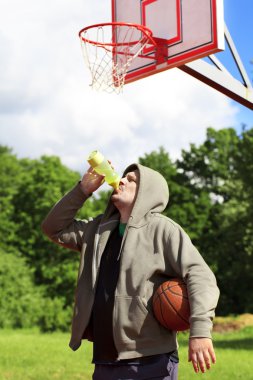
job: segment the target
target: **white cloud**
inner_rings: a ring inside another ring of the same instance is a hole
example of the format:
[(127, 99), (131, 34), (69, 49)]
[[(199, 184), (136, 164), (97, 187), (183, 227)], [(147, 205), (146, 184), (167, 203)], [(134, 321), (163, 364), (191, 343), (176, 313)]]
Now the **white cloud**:
[(174, 69), (126, 86), (122, 95), (95, 93), (89, 86), (90, 78), (87, 70), (84, 66), (78, 35), (78, 30), (88, 24), (103, 21), (108, 21), (110, 17), (110, 1), (100, 1), (95, 3), (87, 0), (79, 0), (74, 3), (66, 0), (23, 1), (5, 0), (4, 10), (1, 14), (0, 27), (1, 58), (0, 65), (0, 143), (10, 145), (19, 156), (38, 157), (43, 154), (57, 154), (68, 167), (82, 171), (87, 166), (85, 158), (92, 149), (100, 149), (121, 170), (140, 156), (163, 145), (173, 158), (178, 157), (182, 148), (188, 148), (190, 142), (201, 143), (205, 136), (206, 127), (211, 126), (217, 129), (234, 125), (238, 109), (225, 97), (178, 70)]

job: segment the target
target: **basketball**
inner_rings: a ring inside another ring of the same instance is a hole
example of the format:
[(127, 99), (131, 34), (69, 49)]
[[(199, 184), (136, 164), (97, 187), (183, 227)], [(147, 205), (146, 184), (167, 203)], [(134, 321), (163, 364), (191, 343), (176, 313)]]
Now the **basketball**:
[(160, 323), (164, 327), (171, 330), (179, 331), (183, 331), (189, 328), (190, 307), (188, 298), (187, 289), (186, 285), (182, 279), (175, 278), (161, 284), (156, 291), (153, 297), (153, 308), (154, 314), (156, 318)]

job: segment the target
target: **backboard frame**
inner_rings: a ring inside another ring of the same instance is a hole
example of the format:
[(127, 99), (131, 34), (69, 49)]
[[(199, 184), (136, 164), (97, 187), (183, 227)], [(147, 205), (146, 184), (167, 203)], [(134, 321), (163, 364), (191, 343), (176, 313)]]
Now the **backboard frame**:
[(225, 38), (227, 42), (229, 51), (238, 69), (238, 73), (240, 74), (241, 80), (236, 79), (223, 65), (215, 55), (210, 55), (209, 58), (212, 64), (209, 63), (201, 59), (187, 63), (177, 68), (179, 69), (218, 91), (251, 110), (253, 110), (253, 87), (240, 57), (228, 28), (225, 23)]
[[(142, 56), (134, 60), (128, 71), (125, 79), (125, 83), (129, 83), (174, 67), (181, 66), (192, 61), (215, 53), (224, 49), (225, 45), (224, 38), (223, 0), (111, 0), (112, 8), (112, 22), (118, 21), (139, 23), (153, 30), (153, 35), (154, 39), (161, 39), (163, 44), (166, 44), (167, 51), (165, 59), (161, 60), (157, 60), (157, 56), (153, 46), (146, 47), (142, 53)], [(203, 28), (203, 37), (194, 24), (194, 20), (199, 20)], [(165, 17), (170, 17), (171, 24), (167, 29)], [(153, 14), (159, 22), (161, 18), (161, 23), (153, 21)], [(192, 36), (189, 35), (192, 29)]]

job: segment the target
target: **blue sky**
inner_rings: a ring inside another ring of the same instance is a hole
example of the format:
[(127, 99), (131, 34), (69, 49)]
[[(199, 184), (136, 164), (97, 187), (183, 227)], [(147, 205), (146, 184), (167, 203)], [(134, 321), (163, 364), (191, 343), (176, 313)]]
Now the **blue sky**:
[[(252, 0), (245, 0), (241, 1), (235, 0), (224, 0), (224, 16), (226, 24), (229, 30), (245, 68), (252, 83), (253, 75), (253, 64), (250, 63), (253, 58), (253, 45), (252, 41), (253, 37), (253, 24), (252, 20), (253, 10), (253, 4)], [(238, 118), (241, 123), (244, 123), (251, 127), (253, 126), (253, 111), (243, 106), (239, 106), (240, 110), (240, 115)], [(229, 56), (226, 56), (226, 67), (228, 67), (233, 74), (237, 77), (237, 72), (233, 65), (229, 59)]]
[[(216, 129), (234, 127), (239, 130), (242, 123), (252, 127), (252, 111), (247, 109), (177, 69), (173, 69), (125, 86), (123, 93), (119, 95), (98, 93), (90, 88), (90, 76), (84, 64), (77, 32), (86, 25), (111, 20), (110, 0), (41, 0), (0, 0), (1, 5), (0, 22), (0, 143), (10, 146), (19, 157), (37, 158), (44, 154), (60, 156), (65, 165), (81, 172), (87, 167), (86, 158), (91, 150), (100, 149), (114, 164), (115, 168), (121, 169), (141, 156), (162, 146), (167, 150), (173, 159), (179, 157), (182, 149), (188, 149), (190, 143), (200, 144), (205, 138), (207, 127), (211, 126)], [(250, 77), (253, 78), (253, 66), (249, 63), (253, 56), (252, 0), (225, 0), (225, 20)]]

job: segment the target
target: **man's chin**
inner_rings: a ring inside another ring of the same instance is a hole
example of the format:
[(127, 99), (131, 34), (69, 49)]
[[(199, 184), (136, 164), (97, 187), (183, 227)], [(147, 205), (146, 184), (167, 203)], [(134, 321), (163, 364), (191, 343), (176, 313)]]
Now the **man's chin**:
[(121, 192), (120, 188), (116, 189), (115, 189), (112, 194), (111, 197), (117, 198), (120, 194)]
[(117, 202), (118, 198), (118, 194), (116, 189), (112, 194), (111, 196), (111, 200), (113, 203)]
[(116, 190), (112, 193), (111, 197), (111, 201), (118, 209), (118, 207), (121, 203), (122, 201), (121, 192), (118, 188), (118, 190)]

